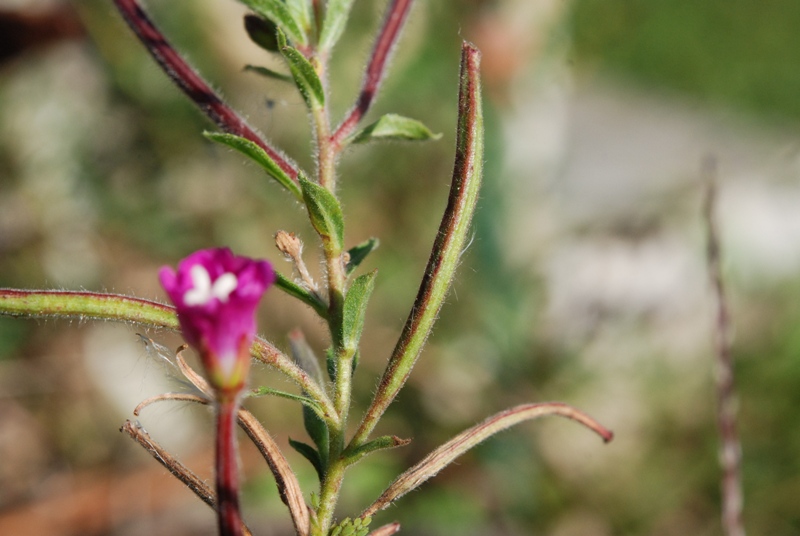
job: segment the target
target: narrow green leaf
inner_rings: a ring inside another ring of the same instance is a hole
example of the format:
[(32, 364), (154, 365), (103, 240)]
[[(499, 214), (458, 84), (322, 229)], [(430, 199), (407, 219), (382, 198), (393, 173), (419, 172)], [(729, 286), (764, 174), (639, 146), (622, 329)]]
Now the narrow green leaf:
[(320, 480), (322, 480), (324, 476), (324, 470), (318, 452), (311, 446), (305, 443), (288, 438), (288, 440), (291, 447), (309, 461), (315, 469)]
[(269, 52), (279, 52), (278, 48), (277, 33), (277, 26), (273, 21), (266, 19), (254, 14), (246, 14), (244, 18), (244, 26), (248, 35), (253, 42), (263, 49)]
[(336, 381), (337, 374), (338, 368), (337, 357), (332, 347), (326, 348), (326, 369), (330, 379), (334, 384)]
[(441, 138), (443, 134), (435, 134), (420, 121), (395, 114), (386, 114), (380, 118), (375, 122), (356, 133), (350, 138), (350, 143), (365, 143), (373, 141), (414, 141), (437, 140)]
[(232, 134), (217, 132), (209, 132), (207, 131), (203, 133), (205, 137), (212, 141), (225, 145), (241, 153), (249, 158), (259, 165), (271, 176), (300, 200), (302, 200), (302, 193), (300, 188), (261, 147), (249, 140)]
[(358, 277), (354, 280), (346, 295), (343, 308), (342, 325), (342, 335), (341, 340), (344, 347), (353, 351), (357, 348), (363, 328), (369, 298), (374, 288), (374, 283), (377, 272), (376, 270)]
[(284, 34), (279, 30), (277, 35), (280, 50), (288, 64), (297, 87), (309, 108), (317, 106), (322, 107), (325, 102), (324, 88), (315, 68), (307, 58), (296, 49), (287, 44)]
[(286, 82), (292, 82), (293, 80), (292, 76), (282, 73), (273, 70), (266, 67), (248, 64), (244, 66), (244, 71), (248, 72), (252, 72), (261, 76)]
[[(322, 467), (326, 467), (329, 453), (329, 430), (327, 424), (322, 415), (313, 408), (308, 406), (303, 406), (303, 418), (305, 429), (315, 444)], [(323, 382), (322, 373), (319, 365), (319, 361), (300, 330), (294, 330), (289, 334), (293, 360), (321, 386)]]
[(324, 412), (320, 405), (310, 398), (270, 388), (265, 386), (262, 386), (252, 390), (245, 395), (248, 397), (275, 396), (302, 403), (304, 408), (310, 409), (313, 413), (317, 414), (320, 418), (324, 418)]
[(308, 42), (306, 34), (302, 28), (302, 24), (296, 18), (283, 0), (238, 0), (243, 4), (250, 8), (259, 15), (271, 21), (289, 37), (295, 43), (305, 46)]
[(600, 435), (606, 443), (613, 438), (613, 434), (587, 415), (565, 404), (557, 403), (541, 403), (520, 405), (491, 416), (483, 422), (463, 432), (436, 449), (417, 464), (400, 475), (362, 515), (371, 515), (387, 506), (397, 499), (416, 488), (435, 475), (461, 455), (491, 436), (510, 427), (525, 421), (549, 415), (556, 415), (572, 419)]
[(344, 241), (344, 221), (341, 207), (335, 196), (325, 188), (308, 180), (300, 174), (298, 177), (304, 200), (306, 204), (312, 225), (322, 238), (333, 245), (334, 254), (339, 254), (342, 250), (342, 245)]
[(379, 246), (379, 240), (373, 237), (348, 250), (347, 254), (349, 258), (346, 267), (346, 274), (349, 275), (358, 267), (369, 254)]
[(365, 442), (381, 417), (406, 382), (416, 361), (419, 356), (444, 302), (467, 243), (470, 223), (475, 210), (482, 177), (484, 147), (482, 105), (479, 73), (480, 53), (473, 45), (464, 42), (462, 50), (461, 81), (459, 95), (459, 117), (456, 147), (456, 156), (447, 208), (440, 224), (415, 302), (378, 386), (377, 390), (358, 430), (351, 440), (351, 444), (358, 445)]
[(275, 285), (288, 294), (298, 299), (313, 308), (323, 319), (327, 318), (328, 311), (327, 306), (320, 298), (303, 287), (294, 282), (280, 273), (276, 272), (276, 280)]
[(311, 27), (311, 0), (284, 0), (288, 9), (292, 14), (295, 20), (296, 19), (307, 35)]
[(348, 20), (353, 0), (329, 0), (327, 4), (326, 11), (319, 44), (320, 49), (326, 51), (332, 49), (341, 36)]
[(323, 467), (327, 467), (330, 447), (330, 434), (326, 422), (322, 419), (312, 410), (307, 406), (303, 406), (303, 416), (304, 428), (316, 446)]
[(351, 451), (345, 451), (343, 455), (348, 466), (356, 463), (366, 455), (376, 451), (400, 447), (408, 445), (411, 441), (410, 439), (403, 439), (396, 436), (381, 436)]

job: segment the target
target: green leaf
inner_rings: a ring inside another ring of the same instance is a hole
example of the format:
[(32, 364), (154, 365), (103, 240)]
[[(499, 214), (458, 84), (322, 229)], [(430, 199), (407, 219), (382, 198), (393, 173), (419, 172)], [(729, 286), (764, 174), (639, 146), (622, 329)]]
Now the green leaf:
[(326, 351), (326, 369), (329, 377), (331, 381), (335, 383), (336, 381), (338, 366), (337, 357), (332, 347), (328, 347)]
[(286, 38), (282, 32), (278, 30), (278, 41), (280, 50), (288, 64), (297, 87), (309, 108), (317, 106), (322, 107), (325, 101), (324, 88), (315, 68), (307, 58), (296, 49), (290, 46), (286, 42)]
[(322, 480), (324, 476), (324, 470), (318, 452), (311, 446), (305, 443), (288, 438), (288, 440), (291, 447), (309, 461), (315, 469), (320, 480)]
[(344, 347), (353, 351), (357, 348), (362, 332), (369, 298), (374, 288), (374, 282), (377, 270), (371, 272), (358, 277), (353, 282), (346, 295), (343, 308), (342, 327), (342, 335), (341, 340)]
[(411, 441), (410, 439), (403, 439), (396, 436), (381, 436), (351, 451), (345, 451), (343, 454), (346, 465), (353, 465), (366, 455), (376, 451), (400, 447), (408, 445)]
[(346, 266), (346, 274), (349, 275), (358, 267), (369, 254), (379, 246), (379, 239), (372, 237), (348, 250), (349, 259)]
[(244, 18), (244, 23), (245, 29), (248, 35), (253, 42), (263, 49), (270, 52), (278, 52), (277, 27), (273, 21), (266, 19), (254, 14), (247, 14)]
[(467, 243), (470, 225), (476, 206), (482, 177), (484, 148), (483, 141), (483, 123), (480, 79), (479, 75), (480, 53), (473, 45), (465, 42), (462, 46), (461, 81), (459, 95), (459, 120), (456, 144), (456, 156), (447, 208), (437, 233), (421, 285), (402, 332), (378, 385), (373, 401), (351, 443), (357, 445), (365, 442), (381, 417), (406, 382), (440, 312)]
[(280, 273), (276, 272), (276, 280), (275, 285), (283, 291), (305, 303), (311, 307), (323, 318), (327, 318), (328, 313), (327, 306), (319, 297), (286, 277)]
[(207, 131), (203, 133), (205, 137), (212, 141), (225, 145), (241, 153), (249, 158), (259, 165), (272, 177), (299, 199), (303, 198), (300, 188), (261, 147), (249, 140), (232, 134), (217, 132), (209, 132)]
[(283, 0), (238, 0), (262, 17), (270, 20), (290, 38), (294, 42), (304, 46), (308, 43), (307, 37), (305, 32), (302, 28), (302, 24), (296, 18)]
[(248, 72), (252, 72), (264, 77), (278, 80), (286, 82), (293, 82), (293, 77), (289, 75), (275, 71), (266, 67), (247, 64), (244, 68), (244, 71)]
[(299, 22), (299, 23), (307, 35), (311, 25), (311, 0), (284, 0), (294, 19)]
[(329, 0), (327, 4), (326, 11), (319, 44), (320, 49), (325, 50), (330, 50), (334, 46), (341, 36), (348, 20), (353, 0)]
[(344, 240), (344, 223), (342, 209), (336, 197), (327, 189), (317, 184), (307, 180), (303, 175), (298, 176), (304, 202), (307, 207), (311, 223), (323, 240), (332, 246), (334, 255), (341, 254)]
[(373, 141), (423, 141), (432, 139), (437, 140), (441, 138), (443, 134), (435, 134), (422, 123), (416, 120), (395, 114), (386, 114), (380, 118), (375, 122), (356, 133), (350, 139), (350, 143), (365, 143)]
[(303, 406), (303, 417), (304, 427), (315, 445), (323, 468), (328, 466), (330, 433), (326, 423), (323, 419), (307, 406)]
[[(313, 408), (303, 405), (303, 419), (305, 428), (316, 446), (319, 459), (322, 467), (326, 467), (329, 454), (329, 432), (327, 424), (322, 415)], [(322, 373), (319, 366), (319, 361), (300, 330), (293, 330), (290, 334), (290, 344), (294, 361), (320, 385), (323, 383)]]
[(245, 395), (249, 398), (251, 397), (270, 396), (276, 396), (302, 403), (304, 408), (308, 408), (312, 413), (317, 414), (320, 418), (324, 418), (324, 413), (320, 405), (316, 403), (313, 399), (303, 396), (297, 395), (263, 386), (262, 386), (252, 390)]

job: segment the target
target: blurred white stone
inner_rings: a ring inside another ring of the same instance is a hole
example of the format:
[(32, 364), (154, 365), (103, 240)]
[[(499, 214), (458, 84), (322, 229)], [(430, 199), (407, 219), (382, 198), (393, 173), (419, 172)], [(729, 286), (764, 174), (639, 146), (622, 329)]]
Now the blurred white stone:
[(516, 265), (540, 266), (547, 292), (549, 320), (564, 339), (590, 332), (597, 323), (644, 319), (650, 324), (681, 323), (690, 331), (708, 308), (701, 199), (704, 191), (701, 161), (711, 154), (719, 163), (719, 216), (725, 266), (748, 284), (796, 277), (800, 272), (800, 136), (782, 129), (749, 122), (740, 117), (661, 95), (649, 94), (607, 84), (586, 81), (573, 87), (551, 76), (543, 87), (521, 81), (529, 89), (527, 101), (519, 89), (506, 125), (509, 211), (506, 236), (510, 262)]
[(200, 437), (212, 438), (213, 426), (210, 419), (203, 427), (196, 417), (199, 406), (187, 407), (187, 402), (158, 402), (144, 409), (138, 418), (133, 415), (133, 409), (142, 401), (152, 396), (169, 392), (190, 392), (186, 385), (182, 383), (175, 370), (153, 353), (149, 352), (131, 327), (112, 324), (95, 324), (88, 327), (84, 340), (83, 356), (86, 369), (97, 389), (103, 393), (109, 404), (120, 417), (120, 425), (124, 419), (140, 420), (145, 428), (157, 441), (171, 450), (176, 449), (191, 452)]

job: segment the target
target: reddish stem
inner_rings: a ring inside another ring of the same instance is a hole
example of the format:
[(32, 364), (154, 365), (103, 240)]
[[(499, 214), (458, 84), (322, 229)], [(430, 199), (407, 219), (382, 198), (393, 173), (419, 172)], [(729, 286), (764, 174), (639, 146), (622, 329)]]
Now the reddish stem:
[(137, 0), (113, 0), (125, 20), (151, 55), (173, 81), (206, 115), (224, 131), (247, 139), (261, 147), (277, 164), (285, 172), (295, 181), (298, 173), (296, 166), (252, 129), (235, 111), (230, 108), (188, 64), (177, 52), (148, 16)]
[(242, 536), (241, 528), (243, 523), (239, 506), (239, 487), (237, 453), (235, 437), (236, 416), (238, 411), (238, 398), (223, 398), (219, 401), (217, 411), (216, 464), (216, 482), (218, 502), (217, 507), (219, 532), (220, 536)]
[(370, 108), (375, 99), (388, 64), (390, 57), (411, 7), (413, 0), (392, 0), (374, 46), (365, 74), (360, 92), (355, 105), (343, 122), (337, 129), (332, 138), (335, 146), (339, 146), (344, 138), (350, 135)]
[(741, 445), (737, 429), (737, 399), (734, 372), (734, 361), (732, 353), (732, 326), (722, 274), (719, 235), (715, 217), (716, 189), (713, 177), (716, 165), (711, 159), (706, 164), (710, 178), (707, 189), (704, 210), (707, 229), (707, 252), (708, 270), (716, 302), (714, 339), (716, 358), (717, 421), (720, 436), (720, 461), (723, 473), (721, 485), (722, 499), (722, 522), (724, 534), (728, 536), (745, 536), (742, 512), (743, 508), (743, 495), (741, 477)]

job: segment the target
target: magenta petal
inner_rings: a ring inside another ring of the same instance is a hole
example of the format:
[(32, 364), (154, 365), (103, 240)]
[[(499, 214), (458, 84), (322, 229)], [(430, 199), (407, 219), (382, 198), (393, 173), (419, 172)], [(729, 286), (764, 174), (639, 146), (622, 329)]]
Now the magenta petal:
[[(175, 305), (183, 334), (186, 341), (221, 367), (223, 373), (230, 368), (228, 364), (236, 359), (242, 347), (248, 348), (255, 337), (256, 329), (255, 313), (261, 297), (275, 279), (274, 271), (267, 261), (236, 256), (227, 248), (199, 250), (179, 262), (177, 270), (164, 266), (159, 272), (159, 278), (170, 299)], [(214, 362), (208, 362), (206, 367), (215, 367)]]

